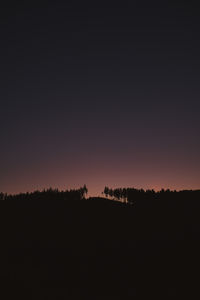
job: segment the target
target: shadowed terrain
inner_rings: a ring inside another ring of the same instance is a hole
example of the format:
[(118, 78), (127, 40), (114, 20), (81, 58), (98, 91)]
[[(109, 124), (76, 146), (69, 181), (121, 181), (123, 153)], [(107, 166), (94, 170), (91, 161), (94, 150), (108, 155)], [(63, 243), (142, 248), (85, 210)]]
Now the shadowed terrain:
[(33, 194), (12, 197), (0, 202), (1, 226), (1, 259), (0, 278), (2, 287), (6, 292), (4, 299), (11, 299), (20, 295), (21, 299), (84, 299), (134, 299), (134, 295), (142, 300), (151, 297), (162, 299), (180, 299), (184, 296), (192, 297), (198, 292), (199, 274), (199, 248), (200, 221), (199, 217), (200, 205), (200, 191), (182, 193), (180, 197), (159, 200), (151, 199), (136, 200), (133, 205), (102, 198), (84, 198), (84, 192), (75, 196), (69, 193), (63, 198), (57, 194), (57, 200), (49, 195), (53, 194), (52, 190), (47, 198), (38, 193), (38, 199), (34, 199)]

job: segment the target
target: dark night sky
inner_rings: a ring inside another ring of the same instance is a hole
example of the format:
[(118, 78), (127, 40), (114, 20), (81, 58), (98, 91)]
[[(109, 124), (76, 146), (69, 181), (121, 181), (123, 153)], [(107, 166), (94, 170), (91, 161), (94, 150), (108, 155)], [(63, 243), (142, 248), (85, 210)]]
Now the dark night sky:
[(46, 1), (35, 2), (20, 5), (17, 0), (15, 4), (9, 3), (0, 10), (0, 34), (1, 38), (0, 59), (1, 86), (0, 91), (1, 116), (0, 121), (0, 191), (11, 193), (45, 188), (51, 186), (63, 189), (80, 186), (86, 183), (92, 194), (99, 194), (105, 185), (123, 187), (127, 186), (148, 188), (195, 189), (200, 188), (200, 45), (200, 11), (191, 3), (162, 1), (156, 2), (130, 1), (128, 5), (121, 1), (121, 5), (97, 4), (96, 0), (90, 4), (66, 1), (68, 4)]

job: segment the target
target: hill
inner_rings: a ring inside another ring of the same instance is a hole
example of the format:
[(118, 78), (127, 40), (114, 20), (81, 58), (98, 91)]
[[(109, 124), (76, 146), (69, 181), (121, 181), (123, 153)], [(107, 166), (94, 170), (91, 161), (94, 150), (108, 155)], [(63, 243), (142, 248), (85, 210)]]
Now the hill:
[(143, 299), (150, 297), (165, 299), (178, 299), (186, 295), (190, 297), (197, 292), (199, 261), (199, 235), (200, 231), (199, 202), (195, 199), (181, 199), (174, 201), (167, 199), (161, 202), (154, 200), (137, 201), (135, 205), (130, 205), (104, 198), (83, 199), (75, 201), (50, 199), (1, 201), (1, 263), (0, 277), (2, 285), (7, 290), (7, 299), (11, 299), (18, 294), (25, 299), (77, 299), (128, 299), (135, 297)]

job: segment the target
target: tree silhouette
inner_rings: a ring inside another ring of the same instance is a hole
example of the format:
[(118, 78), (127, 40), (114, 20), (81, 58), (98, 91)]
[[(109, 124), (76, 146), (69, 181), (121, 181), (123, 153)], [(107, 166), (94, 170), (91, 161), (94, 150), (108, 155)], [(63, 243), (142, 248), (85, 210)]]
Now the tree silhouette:
[(120, 188), (112, 189), (107, 186), (104, 188), (103, 195), (104, 193), (106, 197), (114, 197), (114, 199), (120, 201), (133, 205), (137, 202), (141, 202), (145, 203), (146, 200), (148, 205), (148, 202), (156, 200), (165, 200), (170, 199), (177, 200), (177, 201), (181, 199), (200, 199), (200, 191), (198, 190), (191, 190), (175, 191), (177, 190), (172, 191), (168, 189), (160, 189), (162, 190), (156, 192), (152, 189), (148, 189), (145, 191), (144, 189), (126, 188)]
[(107, 186), (104, 188), (103, 195), (104, 193), (107, 198), (109, 194), (109, 188)]
[(31, 193), (22, 193), (15, 195), (7, 195), (1, 194), (4, 196), (0, 196), (1, 197), (0, 199), (3, 200), (39, 200), (48, 200), (46, 201), (55, 200), (74, 200), (72, 201), (80, 200), (84, 199), (84, 198), (88, 191), (88, 190), (85, 184), (84, 186), (79, 188), (80, 189), (74, 189), (62, 191), (60, 191), (57, 189), (49, 188), (42, 191), (35, 191)]
[(84, 184), (84, 186), (79, 189), (80, 194), (81, 198), (83, 198), (87, 195), (88, 191), (86, 184)]

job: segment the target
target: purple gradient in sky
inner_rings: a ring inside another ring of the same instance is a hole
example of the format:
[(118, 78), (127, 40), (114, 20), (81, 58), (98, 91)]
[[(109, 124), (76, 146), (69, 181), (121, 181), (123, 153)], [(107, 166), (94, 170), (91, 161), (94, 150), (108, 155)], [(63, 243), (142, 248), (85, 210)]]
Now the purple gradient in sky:
[(200, 76), (200, 41), (198, 37), (200, 26), (198, 11), (191, 5), (176, 2), (164, 4), (160, 3), (133, 4), (129, 6), (99, 7), (95, 4), (91, 7), (81, 4), (62, 4), (58, 2), (38, 6), (30, 4), (8, 7), (2, 10), (1, 22), (2, 46), (0, 50), (1, 78), (0, 101), (1, 105), (0, 132), (0, 191), (14, 193), (46, 188), (51, 186), (62, 189), (79, 187), (84, 184), (88, 186), (90, 194), (97, 195), (103, 191), (105, 185), (112, 187), (160, 188), (181, 189), (200, 189), (200, 100), (199, 80)]

